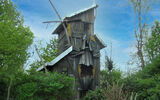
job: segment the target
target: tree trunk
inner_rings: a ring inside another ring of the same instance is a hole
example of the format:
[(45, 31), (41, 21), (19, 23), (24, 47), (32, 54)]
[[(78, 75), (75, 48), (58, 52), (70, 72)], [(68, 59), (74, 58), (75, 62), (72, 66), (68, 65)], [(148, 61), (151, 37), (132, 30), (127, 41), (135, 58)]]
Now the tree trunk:
[[(138, 43), (139, 41), (138, 49), (137, 47), (138, 51), (138, 55), (140, 59), (141, 65), (142, 70), (143, 69), (145, 65), (144, 63), (143, 50), (143, 33), (144, 27), (142, 27), (142, 21), (141, 20), (142, 16), (141, 11), (142, 13), (142, 6), (141, 2), (142, 4), (141, 0), (139, 0), (138, 7), (139, 5), (139, 12), (138, 10), (139, 18), (139, 31), (140, 33)], [(144, 25), (143, 24), (143, 26), (144, 26)]]
[(10, 92), (12, 83), (12, 78), (10, 78), (10, 82), (8, 87), (7, 100), (9, 100), (10, 96)]

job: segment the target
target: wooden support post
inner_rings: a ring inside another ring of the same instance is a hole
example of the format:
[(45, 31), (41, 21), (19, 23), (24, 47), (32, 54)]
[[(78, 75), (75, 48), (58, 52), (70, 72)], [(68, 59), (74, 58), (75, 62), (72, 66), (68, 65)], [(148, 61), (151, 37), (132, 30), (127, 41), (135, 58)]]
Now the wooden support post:
[(42, 63), (45, 70), (45, 74), (47, 72), (47, 68), (46, 67), (43, 59), (39, 53), (38, 49), (36, 45), (34, 45), (35, 47), (35, 49)]

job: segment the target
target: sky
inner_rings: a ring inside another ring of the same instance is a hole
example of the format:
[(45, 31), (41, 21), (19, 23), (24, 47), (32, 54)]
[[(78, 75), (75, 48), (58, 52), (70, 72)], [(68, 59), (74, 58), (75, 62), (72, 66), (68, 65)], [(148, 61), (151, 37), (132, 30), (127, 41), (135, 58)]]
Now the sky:
[[(107, 46), (105, 49), (101, 50), (101, 69), (105, 68), (104, 67), (104, 59), (105, 51), (109, 56), (111, 55), (113, 59), (115, 66), (115, 68), (119, 69), (123, 71), (126, 71), (133, 68), (135, 66), (131, 66), (127, 65), (127, 62), (131, 59), (129, 55), (132, 53), (136, 52), (136, 48), (134, 47), (135, 43), (134, 34), (133, 35), (134, 29), (134, 12), (132, 8), (126, 0), (76, 0), (52, 0), (53, 3), (57, 9), (61, 16), (63, 18), (72, 14), (73, 13), (83, 9), (91, 6), (96, 2), (99, 6), (97, 9), (97, 14), (95, 24), (95, 33), (98, 34), (105, 43)], [(58, 25), (54, 23), (47, 25), (41, 22), (53, 20), (58, 20), (58, 18), (55, 12), (49, 2), (49, 0), (13, 0), (13, 1), (17, 6), (18, 9), (24, 17), (24, 22), (25, 26), (29, 26), (35, 37), (33, 43), (36, 44), (38, 40), (42, 41), (44, 46), (52, 38), (57, 36), (51, 34), (56, 27)], [(156, 3), (152, 8), (148, 14), (147, 22), (148, 22), (149, 27), (154, 24), (154, 20), (160, 20), (160, 3)], [(30, 63), (39, 59), (35, 53), (29, 59), (28, 64), (25, 66), (28, 67)], [(33, 46), (32, 44), (30, 51), (35, 51)], [(111, 44), (112, 46), (112, 51), (111, 48)]]

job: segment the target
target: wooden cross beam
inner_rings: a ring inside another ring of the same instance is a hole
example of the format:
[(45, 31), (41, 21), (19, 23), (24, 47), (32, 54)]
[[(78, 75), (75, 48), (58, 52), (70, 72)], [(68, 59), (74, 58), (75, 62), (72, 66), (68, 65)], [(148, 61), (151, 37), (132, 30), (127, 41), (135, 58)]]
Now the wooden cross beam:
[[(75, 19), (77, 20), (63, 20), (63, 22), (77, 22), (82, 20), (79, 19)], [(42, 23), (61, 23), (61, 21), (59, 20), (55, 21), (46, 21)]]
[(42, 22), (45, 23), (61, 23), (61, 21), (44, 21), (46, 22)]

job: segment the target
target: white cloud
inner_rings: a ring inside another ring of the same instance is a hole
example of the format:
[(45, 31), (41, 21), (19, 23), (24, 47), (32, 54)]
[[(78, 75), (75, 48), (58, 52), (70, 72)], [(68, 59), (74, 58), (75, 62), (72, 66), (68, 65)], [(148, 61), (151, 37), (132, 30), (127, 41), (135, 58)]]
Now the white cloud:
[(134, 53), (138, 52), (137, 51), (137, 48), (135, 46), (131, 46), (127, 48), (125, 48), (123, 52), (129, 55), (129, 54)]

